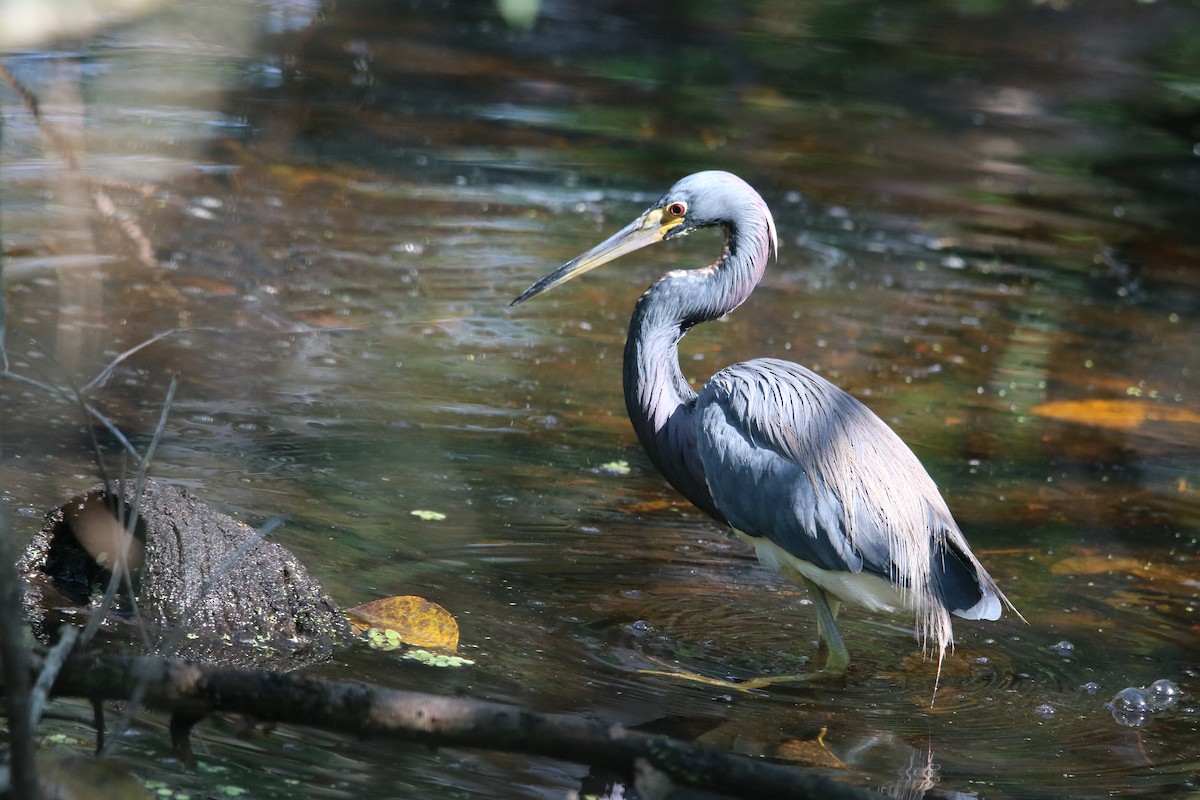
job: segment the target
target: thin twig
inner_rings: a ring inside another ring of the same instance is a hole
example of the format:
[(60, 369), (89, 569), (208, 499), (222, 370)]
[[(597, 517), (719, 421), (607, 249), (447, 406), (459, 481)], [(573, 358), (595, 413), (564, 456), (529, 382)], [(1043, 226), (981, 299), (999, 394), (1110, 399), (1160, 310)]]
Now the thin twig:
[[(0, 64), (0, 78), (18, 93), (40, 131), (53, 146), (67, 163), (68, 172), (89, 188), (96, 212), (103, 218), (115, 224), (133, 245), (139, 262), (148, 267), (158, 267), (160, 262), (155, 258), (153, 244), (135, 217), (119, 209), (105, 189), (104, 185), (122, 185), (111, 182), (99, 180), (82, 172), (76, 150), (67, 137), (43, 116), (37, 95), (14, 75), (5, 65)], [(155, 191), (146, 184), (133, 185), (126, 183), (145, 197), (149, 196)]]
[(83, 388), (84, 392), (103, 386), (111, 376), (116, 367), (124, 361), (147, 347), (165, 338), (178, 333), (180, 329), (169, 329), (153, 336), (119, 354), (113, 359), (87, 384)]
[(30, 687), (31, 675), (31, 659), (27, 641), (28, 635), (21, 616), (20, 585), (14, 564), (16, 560), (6, 514), (0, 513), (0, 663), (9, 717), (10, 769), (11, 796), (22, 798), (38, 798), (38, 780), (34, 739), (35, 719), (31, 707)]
[[(0, 376), (45, 392), (56, 399), (77, 405), (85, 419), (92, 418), (106, 430), (137, 463), (144, 459), (137, 449), (106, 415), (86, 399), (85, 392), (106, 382), (117, 365), (143, 348), (177, 332), (177, 328), (158, 334), (120, 354), (108, 364), (84, 387), (77, 386), (70, 375), (63, 373), (61, 379), (66, 386), (57, 385), (49, 381), (49, 376), (42, 380), (12, 371), (7, 363), (7, 351), (5, 351), (5, 369), (0, 372)], [(45, 353), (38, 341), (31, 337), (26, 337), (30, 345)], [(93, 430), (93, 450), (100, 452)]]
[[(200, 608), (201, 603), (211, 590), (214, 583), (236, 565), (245, 555), (283, 522), (282, 518), (274, 517), (267, 520), (245, 541), (226, 558), (201, 584), (196, 593), (196, 604), (186, 609), (176, 622), (174, 631), (159, 648), (159, 656), (169, 657), (191, 629), (190, 620)], [(108, 755), (121, 739), (120, 733), (128, 728), (133, 722), (133, 715), (141, 704), (143, 696), (148, 687), (148, 681), (140, 681), (131, 689), (130, 696), (113, 728), (113, 733), (100, 749), (103, 754)]]
[[(170, 408), (178, 383), (178, 376), (173, 376), (167, 390), (158, 422), (145, 456), (137, 461), (133, 505), (126, 516), (122, 514), (125, 493), (122, 486), (117, 485), (117, 508), (112, 509), (120, 522), (124, 523), (126, 529), (125, 550), (114, 564), (127, 564), (128, 548), (135, 534), (147, 470), (166, 425)], [(114, 568), (111, 572), (106, 591), (100, 604), (93, 611), (81, 637), (81, 644), (85, 645), (92, 639), (113, 604), (121, 581), (125, 579), (131, 601), (136, 603), (128, 568)], [(149, 645), (149, 639), (144, 629), (139, 625), (145, 645)], [(97, 447), (96, 456), (102, 461), (101, 453)], [(134, 608), (134, 617), (140, 621), (140, 616)]]
[(79, 167), (78, 161), (73, 148), (57, 127), (47, 121), (41, 113), (40, 102), (36, 94), (13, 74), (4, 64), (0, 62), (0, 78), (17, 92), (26, 106), (42, 134), (46, 136), (67, 162), (69, 168), (73, 171), (78, 171)]
[(62, 666), (79, 637), (80, 628), (68, 625), (61, 627), (58, 641), (47, 652), (42, 662), (42, 668), (30, 694), (30, 706), (31, 730), (34, 730), (41, 719), (51, 690)]
[(92, 183), (91, 190), (93, 201), (97, 211), (101, 216), (115, 224), (135, 246), (138, 260), (146, 267), (156, 267), (160, 265), (154, 255), (154, 246), (134, 217), (119, 209), (105, 190)]

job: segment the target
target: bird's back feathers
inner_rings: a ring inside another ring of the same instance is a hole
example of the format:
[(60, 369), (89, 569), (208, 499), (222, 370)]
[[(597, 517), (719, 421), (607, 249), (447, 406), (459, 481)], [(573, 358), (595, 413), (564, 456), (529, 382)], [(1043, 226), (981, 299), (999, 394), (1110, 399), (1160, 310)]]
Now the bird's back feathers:
[[(750, 536), (762, 537), (792, 556), (821, 570), (873, 574), (902, 589), (908, 608), (915, 613), (918, 637), (941, 652), (953, 641), (947, 611), (972, 619), (997, 619), (1004, 595), (972, 553), (931, 478), (912, 452), (887, 425), (857, 399), (801, 365), (773, 359), (758, 359), (730, 366), (713, 376), (698, 396), (695, 408), (697, 447), (714, 503), (734, 528)], [(842, 597), (852, 603), (864, 604), (860, 598)]]

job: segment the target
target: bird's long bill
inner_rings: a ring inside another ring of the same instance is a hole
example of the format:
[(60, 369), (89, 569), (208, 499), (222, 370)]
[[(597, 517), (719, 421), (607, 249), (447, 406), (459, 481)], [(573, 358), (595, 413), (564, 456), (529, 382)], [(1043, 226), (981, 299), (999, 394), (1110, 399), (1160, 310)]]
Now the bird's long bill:
[(681, 221), (677, 218), (664, 223), (662, 209), (655, 207), (601, 243), (537, 281), (517, 297), (509, 306), (514, 306), (569, 280), (576, 276), (636, 250), (662, 240), (668, 232)]

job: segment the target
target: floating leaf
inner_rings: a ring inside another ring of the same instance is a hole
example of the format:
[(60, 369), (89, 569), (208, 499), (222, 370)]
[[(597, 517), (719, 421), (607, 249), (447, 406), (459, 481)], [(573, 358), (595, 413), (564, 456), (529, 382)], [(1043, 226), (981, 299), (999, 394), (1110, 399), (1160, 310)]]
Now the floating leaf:
[(377, 628), (372, 627), (366, 632), (366, 636), (369, 646), (374, 649), (378, 649), (386, 652), (398, 649), (404, 644), (398, 632), (394, 630)]
[(1030, 410), (1036, 415), (1052, 419), (1089, 425), (1108, 429), (1133, 430), (1148, 421), (1194, 424), (1200, 424), (1200, 415), (1183, 408), (1173, 407), (1143, 400), (1092, 399), (1076, 401), (1054, 401), (1038, 405)]
[(425, 521), (440, 521), (446, 519), (446, 515), (443, 513), (431, 510), (417, 509), (410, 512), (413, 515)]
[(338, 176), (327, 170), (323, 170), (279, 164), (269, 166), (269, 172), (275, 180), (288, 186), (293, 191), (299, 191), (315, 186), (326, 186), (330, 184), (339, 188), (346, 187), (349, 182), (346, 178)]
[(446, 668), (473, 665), (474, 661), (460, 656), (448, 654), (431, 652), (427, 650), (417, 649), (406, 652), (402, 658), (419, 661), (429, 666)]
[(1200, 582), (1193, 571), (1172, 564), (1140, 560), (1126, 556), (1112, 556), (1095, 552), (1090, 552), (1080, 555), (1063, 558), (1050, 566), (1050, 573), (1058, 575), (1087, 575), (1117, 573), (1122, 573), (1148, 580), (1165, 580), (1192, 587), (1200, 586)]
[(600, 471), (608, 474), (622, 476), (630, 474), (631, 470), (629, 463), (624, 460), (617, 460), (602, 464), (599, 468)]
[(324, 329), (335, 330), (355, 330), (359, 327), (348, 317), (339, 315), (301, 311), (292, 311), (291, 316), (302, 320), (308, 325)]
[[(441, 606), (416, 596), (393, 596), (356, 606), (346, 612), (348, 619), (359, 633), (367, 632), (370, 644), (376, 641), (386, 644), (391, 641), (390, 635), (395, 634), (397, 648), (401, 643), (422, 647), (441, 648), (452, 651), (457, 648), (459, 633), (457, 624), (453, 616)], [(378, 630), (383, 639), (370, 639), (372, 629)]]
[(815, 737), (810, 739), (792, 739), (780, 742), (774, 755), (779, 758), (813, 767), (829, 769), (849, 769), (846, 765), (831, 752), (823, 739), (828, 730), (823, 727)]
[(623, 510), (633, 513), (645, 513), (656, 512), (668, 509), (675, 505), (674, 501), (665, 499), (654, 500), (632, 503), (623, 507)]
[(181, 284), (196, 292), (203, 292), (211, 297), (220, 296), (232, 296), (240, 294), (240, 289), (232, 284), (209, 279), (193, 275), (181, 280)]
[(1146, 566), (1146, 562), (1123, 556), (1110, 556), (1102, 554), (1092, 553), (1064, 558), (1051, 565), (1050, 570), (1052, 574), (1063, 575), (1083, 575), (1104, 574), (1114, 572), (1123, 572), (1133, 574), (1140, 572)]

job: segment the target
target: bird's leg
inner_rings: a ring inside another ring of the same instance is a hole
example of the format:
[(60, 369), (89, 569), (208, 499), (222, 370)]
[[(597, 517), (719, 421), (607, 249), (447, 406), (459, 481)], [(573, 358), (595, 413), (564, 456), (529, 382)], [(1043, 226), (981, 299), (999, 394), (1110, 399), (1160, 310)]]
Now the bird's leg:
[(727, 689), (747, 692), (764, 689), (777, 684), (806, 684), (822, 682), (831, 676), (826, 672), (789, 675), (767, 676), (738, 680), (726, 680), (705, 676), (686, 670), (653, 657), (647, 657), (666, 668), (661, 670), (639, 669), (638, 674), (663, 677)]
[(824, 590), (812, 581), (806, 578), (804, 580), (812, 596), (813, 603), (816, 609), (819, 640), (828, 652), (824, 672), (831, 675), (840, 675), (847, 671), (850, 661), (849, 653), (844, 643), (835, 620), (842, 602), (838, 599), (830, 597)]
[[(818, 636), (821, 644), (827, 651), (825, 666), (819, 673), (760, 677), (737, 681), (729, 681), (703, 676), (663, 663), (667, 670), (638, 670), (642, 674), (675, 678), (699, 683), (744, 691), (763, 689), (776, 684), (797, 683), (812, 683), (844, 676), (851, 660), (836, 623), (836, 618), (841, 606), (840, 600), (827, 594), (821, 587), (807, 578), (800, 576), (811, 593), (817, 616)], [(651, 659), (661, 664), (658, 659)]]
[(691, 671), (652, 656), (646, 656), (649, 660), (662, 666), (664, 669), (637, 669), (638, 674), (663, 677), (727, 689), (742, 691), (749, 691), (761, 687), (760, 681), (765, 679), (752, 679), (744, 681), (714, 678)]

